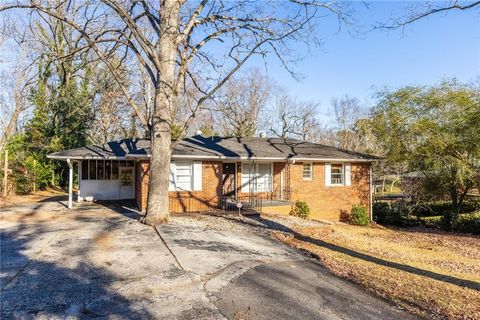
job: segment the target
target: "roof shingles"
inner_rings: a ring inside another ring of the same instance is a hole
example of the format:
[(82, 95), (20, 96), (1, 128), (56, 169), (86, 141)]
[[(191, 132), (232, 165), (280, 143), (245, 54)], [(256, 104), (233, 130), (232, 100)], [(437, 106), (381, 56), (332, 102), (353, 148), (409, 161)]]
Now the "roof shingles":
[[(376, 160), (376, 157), (323, 145), (294, 139), (251, 137), (240, 138), (234, 137), (208, 137), (197, 135), (177, 141), (172, 154), (173, 159), (185, 157), (203, 159), (208, 158), (231, 159), (282, 159), (343, 160), (368, 161)], [(91, 158), (148, 158), (150, 154), (150, 140), (133, 138), (114, 141), (101, 145), (94, 145), (53, 153), (48, 156), (53, 159), (63, 159), (70, 158), (74, 159)]]

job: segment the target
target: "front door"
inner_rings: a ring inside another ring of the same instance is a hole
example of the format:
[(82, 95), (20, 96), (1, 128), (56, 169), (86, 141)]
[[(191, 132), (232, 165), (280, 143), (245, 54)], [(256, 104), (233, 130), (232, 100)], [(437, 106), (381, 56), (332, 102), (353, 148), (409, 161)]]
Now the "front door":
[(134, 175), (134, 168), (132, 167), (120, 167), (119, 169), (120, 181), (120, 185), (119, 198), (122, 199), (133, 199), (135, 198)]
[(236, 164), (234, 163), (223, 163), (223, 168), (222, 185), (223, 195), (226, 196), (230, 197), (235, 196), (236, 182)]

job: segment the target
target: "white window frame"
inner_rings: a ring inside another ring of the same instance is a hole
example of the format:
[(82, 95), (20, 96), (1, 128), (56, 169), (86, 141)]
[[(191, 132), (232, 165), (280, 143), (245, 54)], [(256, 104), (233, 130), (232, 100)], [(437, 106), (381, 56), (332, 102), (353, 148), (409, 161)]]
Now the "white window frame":
[[(330, 186), (344, 186), (345, 184), (345, 164), (343, 163), (331, 163), (330, 168)], [(335, 165), (341, 165), (341, 183), (335, 183), (333, 182), (332, 171), (332, 166), (334, 166)]]
[[(273, 163), (270, 162), (266, 163), (257, 163), (253, 164), (249, 163), (242, 163), (241, 166), (241, 192), (246, 193), (253, 192), (251, 193), (273, 192)], [(265, 189), (259, 190), (258, 185), (258, 178), (260, 177), (258, 167), (260, 165), (270, 165), (268, 187), (269, 188)], [(253, 174), (245, 175), (245, 171), (244, 168), (249, 168), (249, 173), (253, 166)], [(257, 185), (253, 185), (256, 181)], [(253, 187), (253, 191), (249, 189)]]
[[(256, 189), (257, 193), (266, 192), (272, 192), (273, 190), (273, 180), (272, 167), (272, 163), (257, 163), (256, 166), (256, 175), (257, 179), (256, 180), (257, 184)], [(264, 166), (268, 165), (269, 167), (268, 173), (267, 175), (261, 176), (259, 170), (260, 165), (264, 165)], [(259, 184), (266, 186), (260, 190)], [(266, 176), (267, 181), (265, 181), (265, 176)]]
[[(303, 163), (303, 167), (302, 174), (303, 180), (308, 181), (312, 181), (313, 179), (313, 163), (311, 162), (305, 162)], [(305, 175), (305, 167), (308, 166), (309, 168), (309, 175), (307, 178)]]
[[(193, 181), (194, 177), (193, 166), (193, 162), (191, 161), (175, 161), (174, 172), (174, 186), (176, 191), (192, 191), (193, 189)], [(179, 177), (189, 177), (189, 186), (185, 188), (179, 188), (178, 183)], [(184, 166), (189, 168), (190, 173), (189, 175), (183, 174), (178, 174), (178, 168)]]

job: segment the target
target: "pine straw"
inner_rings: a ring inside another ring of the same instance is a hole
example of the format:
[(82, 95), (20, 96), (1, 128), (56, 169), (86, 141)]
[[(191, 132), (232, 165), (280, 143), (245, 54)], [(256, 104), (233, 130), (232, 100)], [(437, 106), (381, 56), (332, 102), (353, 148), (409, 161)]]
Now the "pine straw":
[(392, 301), (399, 306), (430, 319), (480, 319), (480, 237), (442, 233), (429, 233), (425, 231), (411, 231), (387, 229), (378, 226), (364, 227), (336, 224), (337, 225), (302, 228), (295, 228), (293, 237), (287, 233), (274, 232), (274, 236), (291, 245), (308, 251), (319, 259), (329, 269), (337, 275), (359, 284), (368, 290)]

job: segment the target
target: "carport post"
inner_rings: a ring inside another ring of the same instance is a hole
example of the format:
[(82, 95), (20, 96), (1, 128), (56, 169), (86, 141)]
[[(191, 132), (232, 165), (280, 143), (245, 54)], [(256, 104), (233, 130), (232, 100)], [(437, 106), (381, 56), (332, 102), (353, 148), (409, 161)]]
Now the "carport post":
[(71, 162), (70, 158), (67, 158), (67, 162), (69, 169), (69, 176), (68, 195), (68, 208), (71, 209), (72, 207), (72, 203), (73, 195), (72, 197), (73, 179), (73, 166)]

